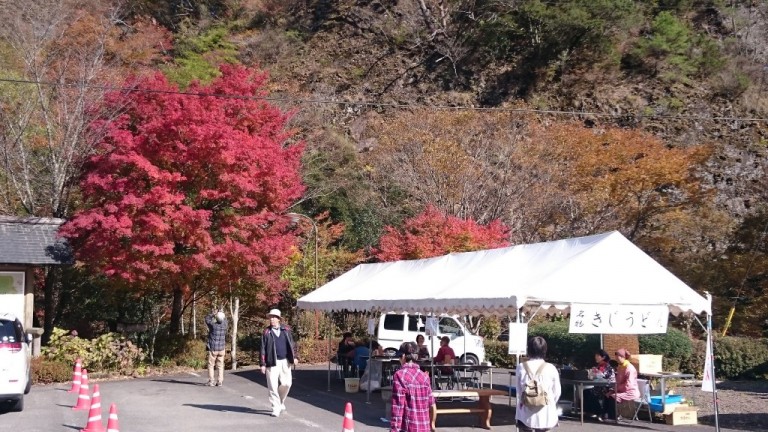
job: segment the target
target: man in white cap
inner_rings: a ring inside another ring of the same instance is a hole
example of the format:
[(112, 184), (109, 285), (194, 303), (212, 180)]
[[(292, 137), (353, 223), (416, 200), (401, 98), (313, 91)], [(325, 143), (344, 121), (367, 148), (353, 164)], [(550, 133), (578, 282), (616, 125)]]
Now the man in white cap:
[[(223, 383), (224, 358), (226, 346), (226, 339), (228, 323), (224, 313), (220, 311), (215, 314), (211, 313), (204, 318), (209, 331), (206, 349), (208, 352), (208, 386), (221, 386)], [(214, 369), (218, 370), (218, 379), (214, 381)]]
[(266, 374), (269, 397), (272, 407), (272, 416), (277, 417), (286, 410), (285, 401), (292, 383), (291, 365), (298, 362), (296, 347), (290, 328), (281, 324), (281, 312), (277, 309), (271, 309), (268, 314), (270, 326), (266, 328), (262, 336), (260, 355), (261, 372)]

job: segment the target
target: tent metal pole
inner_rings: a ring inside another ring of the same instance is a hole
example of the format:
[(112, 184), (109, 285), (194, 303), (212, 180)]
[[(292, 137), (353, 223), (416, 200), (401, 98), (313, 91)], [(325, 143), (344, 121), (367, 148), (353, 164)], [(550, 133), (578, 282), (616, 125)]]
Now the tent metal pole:
[[(517, 308), (517, 315), (516, 322), (520, 324), (521, 320), (520, 308)], [(515, 354), (516, 362), (515, 366), (517, 369), (517, 367), (520, 363), (520, 355), (521, 354), (517, 353)], [(515, 421), (515, 426), (514, 428), (515, 432), (518, 432), (517, 421)], [(510, 406), (511, 404), (511, 389), (509, 389), (510, 397)], [(517, 394), (517, 389), (516, 392), (516, 401), (519, 396)], [(510, 343), (509, 338), (508, 339), (508, 343)], [(517, 407), (515, 409), (517, 412)]]
[[(720, 430), (718, 412), (719, 411), (717, 393), (714, 359), (714, 340), (710, 347), (711, 351), (706, 353), (707, 356), (710, 356), (711, 362), (710, 360), (712, 383), (712, 390), (713, 403), (715, 419), (715, 427), (717, 432), (721, 431)], [(712, 329), (712, 322), (711, 315), (707, 313), (707, 329), (708, 337), (711, 341)], [(711, 297), (710, 299), (710, 306), (711, 304)]]
[[(710, 346), (711, 351), (705, 353), (705, 356), (710, 356), (711, 362), (710, 360), (711, 369), (710, 371), (712, 379), (713, 411), (714, 411), (716, 432), (720, 432), (719, 419), (719, 408), (718, 403), (715, 371), (714, 358), (714, 342)], [(707, 322), (705, 326), (695, 314), (693, 317), (706, 332), (709, 340), (711, 341), (712, 333), (712, 316), (707, 313)], [(712, 302), (711, 295), (707, 292), (707, 297), (711, 308)], [(705, 359), (705, 365), (706, 363), (706, 357)]]
[[(328, 341), (328, 360), (327, 383), (327, 392), (331, 392), (331, 359), (332, 353), (331, 351), (332, 347), (331, 342), (332, 336), (330, 333), (332, 330), (332, 326), (327, 325), (326, 333)], [(328, 312), (326, 312), (326, 320), (328, 320)]]
[[(366, 400), (366, 404), (370, 404), (371, 386), (371, 372), (373, 365), (373, 351), (372, 347), (374, 334), (369, 334), (369, 355), (368, 359), (366, 363), (366, 371), (368, 374), (368, 379)], [(373, 319), (370, 314), (368, 320)], [(367, 326), (370, 328), (370, 325)], [(381, 379), (379, 382), (381, 383)]]

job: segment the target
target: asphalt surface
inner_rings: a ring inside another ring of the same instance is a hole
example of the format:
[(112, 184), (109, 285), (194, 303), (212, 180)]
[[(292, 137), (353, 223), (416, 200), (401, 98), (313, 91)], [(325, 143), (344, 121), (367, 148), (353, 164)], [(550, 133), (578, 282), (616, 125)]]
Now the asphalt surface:
[[(385, 406), (379, 392), (372, 393), (368, 404), (366, 393), (345, 393), (343, 381), (331, 378), (331, 392), (327, 391), (327, 366), (300, 366), (294, 373), (294, 383), (287, 402), (287, 410), (278, 418), (270, 417), (271, 410), (268, 402), (265, 377), (256, 369), (227, 371), (223, 387), (207, 387), (204, 372), (118, 381), (98, 382), (102, 399), (102, 423), (105, 428), (111, 403), (117, 404), (120, 431), (203, 431), (224, 430), (230, 432), (265, 430), (271, 432), (292, 431), (341, 431), (345, 403), (352, 402), (355, 431), (388, 431), (388, 423), (382, 422)], [(31, 432), (75, 431), (85, 428), (89, 410), (75, 411), (70, 408), (76, 403), (77, 395), (68, 393), (69, 383), (50, 386), (35, 386), (25, 400), (25, 410), (20, 413), (0, 411), (0, 431)], [(610, 424), (588, 421), (582, 426), (577, 418), (563, 418), (555, 432), (613, 431), (630, 430), (691, 432), (714, 431), (714, 427), (705, 425), (685, 426), (672, 426), (661, 423), (633, 422)], [(492, 400), (494, 408), (492, 422), (493, 430), (514, 431), (514, 410), (508, 406), (508, 397), (494, 396)], [(438, 418), (438, 431), (455, 432), (477, 431), (477, 418), (470, 415), (443, 415)], [(507, 376), (496, 373), (495, 380), (498, 388), (507, 381)], [(727, 432), (734, 429), (720, 429)]]

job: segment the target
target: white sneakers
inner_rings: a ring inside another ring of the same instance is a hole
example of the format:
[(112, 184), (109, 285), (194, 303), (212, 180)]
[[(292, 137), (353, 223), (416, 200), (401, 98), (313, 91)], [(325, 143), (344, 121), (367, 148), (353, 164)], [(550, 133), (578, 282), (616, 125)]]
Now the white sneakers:
[(279, 417), (282, 412), (287, 410), (285, 404), (281, 404), (280, 409), (276, 410), (273, 410), (273, 412), (271, 414), (272, 417)]

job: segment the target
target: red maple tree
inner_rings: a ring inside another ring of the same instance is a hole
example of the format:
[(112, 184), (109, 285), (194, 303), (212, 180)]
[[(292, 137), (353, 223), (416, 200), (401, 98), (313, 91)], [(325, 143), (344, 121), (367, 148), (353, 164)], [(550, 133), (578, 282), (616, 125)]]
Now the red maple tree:
[(263, 101), (266, 74), (239, 66), (221, 66), (221, 76), (206, 87), (194, 82), (187, 91), (196, 95), (183, 94), (161, 74), (138, 80), (133, 92), (110, 95), (107, 103), (122, 107), (123, 114), (114, 121), (104, 120), (93, 126), (107, 129), (106, 137), (100, 142), (97, 155), (91, 158), (81, 183), (84, 207), (59, 231), (74, 245), (78, 260), (107, 275), (138, 286), (162, 288), (174, 294), (170, 331), (178, 331), (185, 292), (192, 286), (228, 288), (247, 286), (264, 302), (274, 301), (284, 285), (279, 278), (295, 240), (288, 218), (280, 216), (304, 192), (299, 170), (303, 145), (288, 145), (289, 134), (286, 129), (287, 114)]
[(399, 230), (390, 226), (385, 227), (385, 234), (381, 237), (378, 249), (374, 251), (374, 257), (382, 261), (403, 260), (429, 258), (455, 252), (463, 252), (509, 246), (509, 229), (501, 221), (495, 220), (484, 226), (471, 219), (462, 219), (452, 216), (446, 216), (435, 207), (430, 205), (420, 214), (405, 221), (403, 227)]

